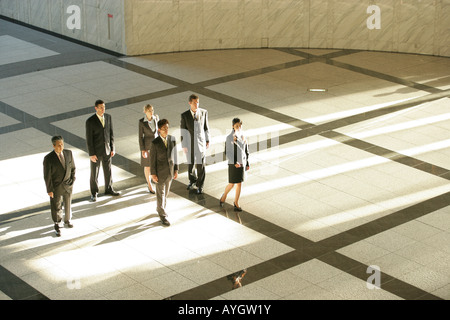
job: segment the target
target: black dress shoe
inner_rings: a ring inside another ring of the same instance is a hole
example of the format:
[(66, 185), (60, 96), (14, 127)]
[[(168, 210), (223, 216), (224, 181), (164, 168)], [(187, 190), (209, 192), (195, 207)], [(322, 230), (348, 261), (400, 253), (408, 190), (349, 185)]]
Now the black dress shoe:
[(154, 194), (155, 194), (155, 191), (150, 189), (148, 186), (148, 189), (149, 193)]
[(58, 224), (55, 224), (54, 226), (57, 238), (58, 237), (62, 236), (61, 235), (61, 233), (60, 228)]
[(71, 224), (70, 220), (69, 222), (65, 222), (64, 225), (66, 228), (73, 228), (73, 224)]
[(242, 208), (237, 206), (236, 205), (234, 202), (234, 211), (242, 212)]
[(170, 226), (170, 222), (165, 218), (163, 218), (165, 217), (161, 218), (161, 221), (164, 226)]
[(90, 200), (92, 202), (96, 202), (97, 200), (97, 195), (91, 195)]
[(115, 191), (116, 190), (110, 189), (106, 191), (105, 194), (105, 195), (118, 196), (120, 195), (120, 193)]
[(195, 182), (190, 182), (188, 186), (187, 185), (187, 190), (192, 190), (195, 184)]
[(196, 191), (197, 194), (203, 194), (203, 188), (198, 188)]
[(223, 203), (221, 199), (223, 198), (223, 193), (219, 200), (219, 204), (221, 208), (222, 207), (224, 206), (224, 201)]

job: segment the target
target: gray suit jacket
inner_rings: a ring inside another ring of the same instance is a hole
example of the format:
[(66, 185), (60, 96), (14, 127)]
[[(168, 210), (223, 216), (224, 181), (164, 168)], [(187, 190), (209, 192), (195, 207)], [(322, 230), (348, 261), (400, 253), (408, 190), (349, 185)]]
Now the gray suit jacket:
[(198, 107), (195, 121), (192, 115), (190, 109), (181, 114), (180, 128), (181, 130), (181, 142), (183, 148), (188, 148), (188, 154), (195, 163), (201, 163), (201, 159), (205, 156), (206, 150), (206, 142), (209, 142), (210, 138), (209, 131), (208, 114), (207, 110)]
[(172, 179), (174, 176), (174, 171), (178, 171), (178, 162), (177, 158), (176, 141), (174, 136), (168, 135), (167, 138), (168, 144), (167, 149), (164, 143), (161, 136), (159, 136), (153, 140), (151, 145), (150, 152), (150, 171), (151, 175), (156, 175), (161, 182), (166, 180), (169, 175)]
[(75, 173), (76, 169), (74, 159), (71, 151), (64, 149), (63, 154), (65, 162), (65, 168), (64, 168), (57, 155), (55, 151), (51, 152), (44, 157), (43, 165), (44, 169), (44, 178), (46, 186), (47, 193), (53, 192), (55, 194), (61, 194), (64, 190), (71, 193), (75, 179)]

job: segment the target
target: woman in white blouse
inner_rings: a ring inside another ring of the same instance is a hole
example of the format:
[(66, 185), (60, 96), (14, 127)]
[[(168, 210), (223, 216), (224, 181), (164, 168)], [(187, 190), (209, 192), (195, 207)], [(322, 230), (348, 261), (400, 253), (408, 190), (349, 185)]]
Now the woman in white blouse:
[(225, 152), (228, 163), (228, 184), (225, 189), (224, 193), (220, 199), (220, 206), (222, 207), (226, 199), (228, 194), (234, 186), (235, 184), (237, 185), (235, 193), (234, 206), (234, 211), (242, 211), (242, 209), (239, 205), (239, 201), (242, 184), (245, 178), (245, 171), (249, 170), (249, 164), (248, 159), (249, 153), (248, 144), (242, 132), (242, 121), (238, 118), (234, 118), (232, 121), (232, 130), (226, 139), (225, 146)]

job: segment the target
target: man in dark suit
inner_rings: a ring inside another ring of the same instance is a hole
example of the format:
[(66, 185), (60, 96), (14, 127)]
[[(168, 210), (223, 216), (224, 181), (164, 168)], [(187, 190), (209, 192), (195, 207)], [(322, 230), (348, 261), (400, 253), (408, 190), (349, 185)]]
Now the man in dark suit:
[(165, 210), (166, 206), (166, 201), (170, 191), (170, 187), (173, 179), (177, 179), (178, 173), (178, 166), (176, 144), (175, 137), (168, 134), (169, 127), (169, 123), (167, 119), (161, 119), (158, 123), (158, 137), (152, 141), (150, 152), (150, 171), (152, 179), (156, 184), (157, 212), (160, 217), (161, 221), (165, 226), (171, 225), (167, 219), (167, 214)]
[(97, 100), (95, 103), (95, 107), (96, 113), (87, 119), (86, 124), (86, 138), (88, 151), (90, 159), (90, 181), (91, 201), (96, 201), (99, 190), (98, 183), (98, 177), (100, 165), (102, 164), (105, 182), (105, 193), (113, 196), (117, 196), (120, 194), (114, 190), (112, 184), (113, 184), (111, 168), (112, 158), (115, 154), (115, 149), (113, 128), (111, 115), (105, 113), (106, 108), (105, 103), (101, 100)]
[(45, 156), (43, 161), (44, 177), (47, 192), (50, 197), (51, 214), (57, 236), (61, 236), (60, 225), (62, 218), (62, 204), (64, 203), (65, 214), (64, 219), (64, 225), (72, 229), (71, 218), (71, 207), (73, 184), (75, 180), (75, 173), (76, 169), (74, 160), (71, 150), (64, 150), (64, 139), (60, 136), (55, 136), (51, 139), (54, 150)]
[(182, 147), (187, 159), (188, 164), (189, 184), (187, 188), (189, 190), (193, 189), (193, 185), (197, 186), (196, 194), (203, 194), (203, 187), (205, 179), (205, 168), (206, 150), (209, 146), (210, 137), (209, 134), (208, 113), (206, 109), (199, 108), (199, 97), (193, 93), (189, 98), (190, 109), (181, 114), (181, 120), (180, 124), (181, 134), (181, 139)]

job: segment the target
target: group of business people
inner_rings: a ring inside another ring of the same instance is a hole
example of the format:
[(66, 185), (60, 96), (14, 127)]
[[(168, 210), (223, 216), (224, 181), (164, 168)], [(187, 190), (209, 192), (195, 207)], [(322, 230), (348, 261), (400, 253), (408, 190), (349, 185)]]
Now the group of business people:
[[(166, 205), (172, 181), (178, 177), (178, 164), (176, 144), (176, 138), (168, 133), (170, 124), (167, 119), (160, 119), (151, 105), (147, 104), (143, 109), (145, 116), (138, 122), (138, 132), (141, 161), (149, 192), (156, 195), (156, 209), (163, 225), (169, 226), (168, 215), (166, 211)], [(63, 217), (62, 208), (63, 203), (65, 211), (64, 222), (67, 227), (73, 227), (71, 220), (71, 207), (72, 191), (76, 168), (71, 150), (64, 149), (64, 141), (62, 136), (56, 136), (51, 139), (54, 150), (44, 157), (44, 178), (50, 201), (51, 212), (57, 236), (61, 236), (61, 225)], [(90, 159), (90, 201), (95, 202), (99, 193), (98, 178), (100, 166), (102, 166), (105, 180), (105, 194), (115, 196), (121, 195), (113, 187), (113, 182), (111, 170), (112, 160), (115, 154), (115, 148), (113, 127), (111, 115), (105, 113), (106, 109), (104, 101), (98, 99), (95, 103), (95, 114), (88, 118), (86, 122), (86, 137), (87, 147)], [(206, 172), (206, 151), (209, 147), (210, 137), (207, 110), (199, 107), (199, 97), (193, 94), (188, 97), (189, 109), (181, 114), (180, 128), (181, 132), (181, 145), (187, 159), (189, 182), (187, 189), (202, 195)], [(236, 117), (232, 121), (232, 132), (226, 137), (225, 152), (228, 163), (228, 182), (219, 204), (223, 206), (229, 192), (237, 184), (234, 206), (234, 211), (242, 211), (239, 202), (241, 186), (245, 176), (245, 171), (249, 169), (248, 158), (249, 154), (247, 141), (241, 131), (242, 121)]]

